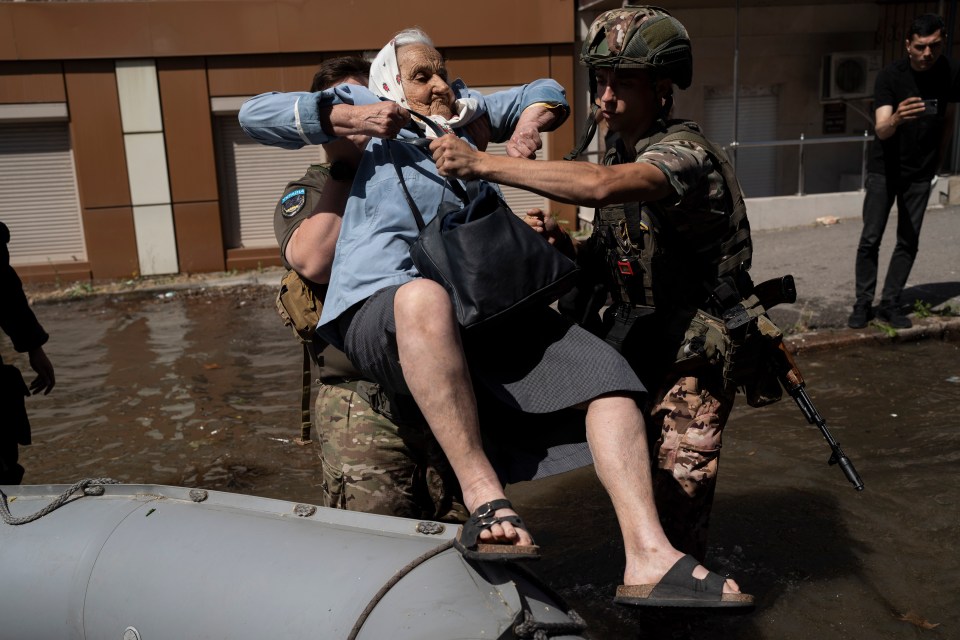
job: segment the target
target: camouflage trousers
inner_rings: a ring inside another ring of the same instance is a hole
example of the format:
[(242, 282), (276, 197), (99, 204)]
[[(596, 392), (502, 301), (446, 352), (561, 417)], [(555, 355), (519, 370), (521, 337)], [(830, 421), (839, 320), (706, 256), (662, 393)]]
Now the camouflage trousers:
[(651, 411), (649, 428), (661, 434), (652, 449), (655, 499), (663, 528), (674, 547), (703, 561), (706, 551), (708, 528), (717, 479), (722, 432), (734, 404), (735, 393), (724, 393), (719, 386), (694, 376), (682, 376), (665, 385), (666, 391)]
[(314, 423), (317, 434), (322, 472), (323, 504), (328, 507), (403, 517), (463, 523), (469, 515), (463, 505), (458, 483), (444, 455), (425, 422), (395, 423), (372, 408), (366, 395), (357, 391), (354, 385), (331, 385), (321, 384), (316, 401)]

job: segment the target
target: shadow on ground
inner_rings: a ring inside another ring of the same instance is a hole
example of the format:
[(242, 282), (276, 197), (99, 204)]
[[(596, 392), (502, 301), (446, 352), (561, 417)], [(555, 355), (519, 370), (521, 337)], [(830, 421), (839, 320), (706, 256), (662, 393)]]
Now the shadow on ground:
[[(590, 639), (665, 638), (692, 640), (787, 638), (769, 623), (772, 611), (784, 594), (802, 589), (820, 594), (838, 580), (860, 582), (862, 570), (859, 556), (870, 551), (854, 540), (846, 529), (834, 497), (824, 492), (790, 492), (779, 490), (750, 492), (716, 500), (712, 541), (736, 541), (737, 544), (711, 545), (707, 565), (717, 572), (735, 577), (744, 591), (757, 595), (757, 609), (745, 615), (714, 611), (666, 610), (618, 607), (612, 603), (613, 593), (622, 580), (623, 550), (618, 525), (600, 485), (582, 472), (573, 472), (563, 494), (577, 497), (566, 504), (544, 506), (544, 502), (524, 491), (514, 495), (514, 502), (525, 516), (546, 556), (534, 569), (577, 611), (587, 619)], [(555, 549), (567, 550), (560, 558), (550, 552)], [(804, 631), (798, 628), (796, 638), (804, 637)]]
[(914, 301), (918, 300), (928, 305), (932, 308), (936, 308), (953, 299), (960, 297), (960, 282), (945, 282), (927, 283), (908, 287), (902, 292), (901, 299), (905, 304), (912, 305)]

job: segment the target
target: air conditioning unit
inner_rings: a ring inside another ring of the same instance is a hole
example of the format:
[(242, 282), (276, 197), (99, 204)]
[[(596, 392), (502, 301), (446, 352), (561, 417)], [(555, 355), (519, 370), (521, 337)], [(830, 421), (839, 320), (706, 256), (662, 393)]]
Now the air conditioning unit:
[(869, 98), (873, 96), (876, 77), (882, 66), (882, 53), (878, 51), (861, 51), (857, 52), (840, 52), (828, 54), (823, 57), (821, 69), (821, 102), (839, 101), (852, 99)]

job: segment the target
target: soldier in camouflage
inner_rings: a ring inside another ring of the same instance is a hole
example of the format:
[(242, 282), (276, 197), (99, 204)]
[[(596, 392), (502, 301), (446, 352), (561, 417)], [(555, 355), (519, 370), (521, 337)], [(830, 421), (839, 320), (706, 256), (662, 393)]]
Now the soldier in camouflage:
[[(529, 163), (477, 153), (447, 136), (430, 145), (442, 175), (482, 179), (527, 189), (559, 201), (597, 207), (593, 233), (585, 242), (575, 243), (550, 216), (539, 213), (528, 222), (561, 250), (576, 253), (585, 279), (575, 293), (561, 301), (561, 307), (622, 351), (652, 393), (646, 407), (653, 446), (656, 498), (661, 521), (674, 546), (702, 560), (706, 552), (707, 528), (716, 485), (722, 432), (733, 406), (737, 383), (725, 374), (722, 358), (714, 356), (729, 346), (705, 338), (718, 335), (724, 344), (726, 337), (721, 314), (753, 292), (749, 276), (751, 240), (740, 188), (724, 152), (702, 135), (695, 122), (669, 119), (675, 86), (685, 90), (692, 80), (692, 52), (686, 28), (665, 10), (648, 6), (629, 6), (602, 13), (592, 24), (580, 55), (596, 80), (597, 94), (589, 129), (574, 156), (587, 145), (598, 122), (607, 127), (608, 150), (601, 165), (565, 161)], [(609, 294), (612, 302), (600, 316)]]

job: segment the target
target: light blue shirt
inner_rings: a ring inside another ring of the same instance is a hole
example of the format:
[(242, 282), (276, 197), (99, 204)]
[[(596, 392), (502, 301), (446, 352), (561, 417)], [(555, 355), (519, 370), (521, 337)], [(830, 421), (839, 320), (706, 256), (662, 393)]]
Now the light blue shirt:
[[(346, 207), (337, 244), (328, 291), (317, 329), (319, 335), (335, 346), (342, 348), (342, 338), (332, 323), (346, 310), (384, 287), (403, 284), (419, 276), (409, 254), (409, 246), (418, 236), (419, 230), (400, 185), (386, 145), (382, 139), (372, 139), (363, 154)], [(323, 144), (336, 138), (322, 131), (319, 116), (320, 111), (334, 104), (371, 104), (380, 100), (363, 86), (341, 85), (318, 93), (267, 93), (254, 97), (242, 106), (239, 116), (241, 127), (252, 138), (264, 144), (296, 149), (308, 144)], [(451, 85), (458, 98), (471, 96), (479, 101), (482, 113), (489, 115), (493, 142), (508, 140), (524, 108), (539, 102), (567, 105), (562, 87), (553, 80), (546, 79), (486, 96), (470, 90), (459, 80)], [(401, 167), (406, 185), (427, 224), (433, 219), (442, 202), (460, 203), (438, 173), (430, 155), (412, 145), (393, 140), (389, 145), (396, 163)], [(406, 139), (416, 138), (415, 132), (403, 130), (398, 137)], [(473, 145), (472, 140), (459, 129), (459, 135)]]

